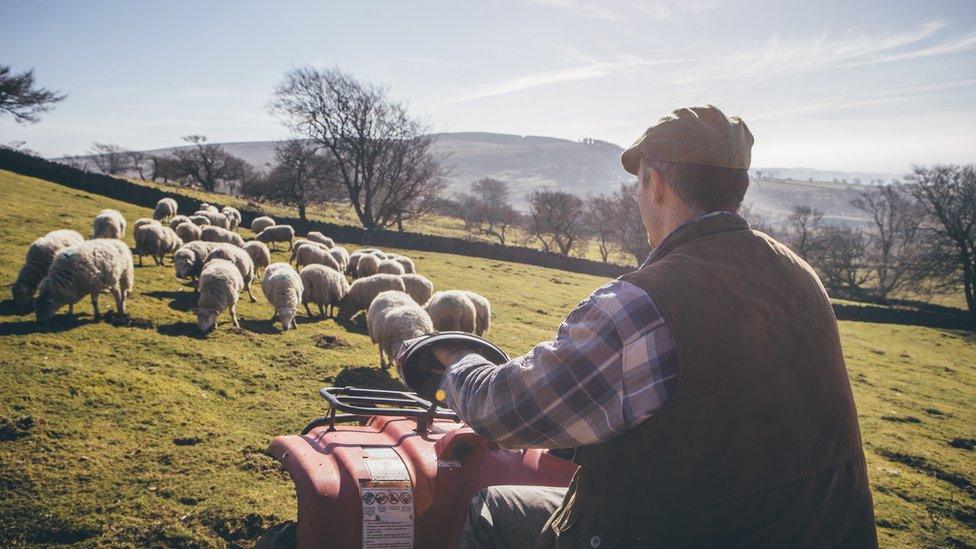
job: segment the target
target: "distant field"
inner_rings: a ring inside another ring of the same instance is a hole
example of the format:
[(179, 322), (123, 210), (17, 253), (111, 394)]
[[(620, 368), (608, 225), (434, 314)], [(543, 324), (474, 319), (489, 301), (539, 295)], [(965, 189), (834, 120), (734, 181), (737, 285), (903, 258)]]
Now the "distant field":
[[(130, 312), (139, 327), (90, 322), (90, 303), (79, 302), (77, 324), (60, 317), (46, 330), (12, 309), (10, 300), (0, 302), (0, 507), (0, 545), (66, 543), (86, 545), (245, 545), (269, 525), (295, 516), (294, 489), (275, 461), (262, 453), (273, 435), (295, 432), (326, 408), (315, 391), (329, 383), (389, 386), (398, 382), (376, 366), (377, 354), (361, 327), (299, 317), (299, 330), (277, 333), (267, 303), (240, 301), (241, 332), (226, 323), (204, 340), (196, 335), (190, 289), (175, 279), (170, 263), (138, 268)], [(860, 417), (883, 546), (976, 546), (976, 340), (971, 334), (913, 327), (841, 322), (841, 329)], [(492, 298), (494, 315), (491, 339), (514, 355), (549, 337), (567, 312), (605, 279), (492, 260), (404, 250), (439, 289), (469, 288)], [(30, 240), (56, 228), (73, 228), (88, 235), (91, 217), (105, 206), (120, 209), (131, 222), (151, 211), (36, 179), (0, 171), (0, 281), (13, 281)], [(103, 310), (111, 310), (110, 299), (102, 299)], [(230, 196), (213, 199), (232, 204)]]

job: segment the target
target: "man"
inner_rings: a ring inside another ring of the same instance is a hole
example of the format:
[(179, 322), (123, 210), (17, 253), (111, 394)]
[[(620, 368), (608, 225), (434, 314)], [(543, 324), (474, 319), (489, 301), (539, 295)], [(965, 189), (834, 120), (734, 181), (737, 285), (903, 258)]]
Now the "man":
[(639, 179), (637, 198), (653, 253), (639, 269), (597, 289), (561, 323), (554, 341), (541, 343), (526, 355), (498, 367), (461, 348), (436, 348), (435, 355), (447, 368), (440, 386), (448, 404), (475, 430), (507, 447), (576, 448), (574, 460), (580, 467), (568, 489), (493, 486), (473, 499), (461, 546), (536, 547), (876, 547), (877, 540), (857, 417), (833, 311), (822, 285), (808, 264), (770, 236), (753, 231), (737, 213), (747, 188), (753, 137), (743, 121), (710, 106), (678, 109), (655, 124), (621, 156), (624, 168)]

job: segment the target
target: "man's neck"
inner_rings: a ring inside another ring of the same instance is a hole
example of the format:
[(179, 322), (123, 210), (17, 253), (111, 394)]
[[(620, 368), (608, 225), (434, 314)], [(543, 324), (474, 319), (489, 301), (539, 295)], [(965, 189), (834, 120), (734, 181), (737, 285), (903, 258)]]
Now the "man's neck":
[(662, 229), (659, 235), (660, 237), (655, 247), (660, 245), (663, 240), (675, 230), (688, 222), (693, 220), (708, 213), (698, 208), (682, 208), (680, 209), (672, 210), (668, 216), (662, 220)]

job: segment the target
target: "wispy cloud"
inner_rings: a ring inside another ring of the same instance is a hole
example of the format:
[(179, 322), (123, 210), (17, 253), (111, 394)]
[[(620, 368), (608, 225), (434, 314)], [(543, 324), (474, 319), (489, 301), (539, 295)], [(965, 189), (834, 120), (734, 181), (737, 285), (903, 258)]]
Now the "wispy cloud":
[(581, 17), (613, 21), (625, 21), (636, 16), (656, 20), (664, 20), (671, 19), (679, 12), (699, 12), (718, 6), (717, 0), (585, 0), (530, 0), (535, 4), (545, 6), (572, 15)]

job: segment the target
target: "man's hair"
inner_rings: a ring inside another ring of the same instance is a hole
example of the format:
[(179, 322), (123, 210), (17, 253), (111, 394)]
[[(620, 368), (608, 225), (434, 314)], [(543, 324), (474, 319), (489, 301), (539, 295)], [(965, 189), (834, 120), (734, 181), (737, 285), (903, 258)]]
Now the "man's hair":
[(735, 212), (740, 208), (749, 184), (748, 169), (733, 169), (709, 165), (676, 163), (645, 160), (646, 166), (657, 171), (665, 183), (685, 202), (691, 206), (701, 208), (707, 212), (727, 210)]

